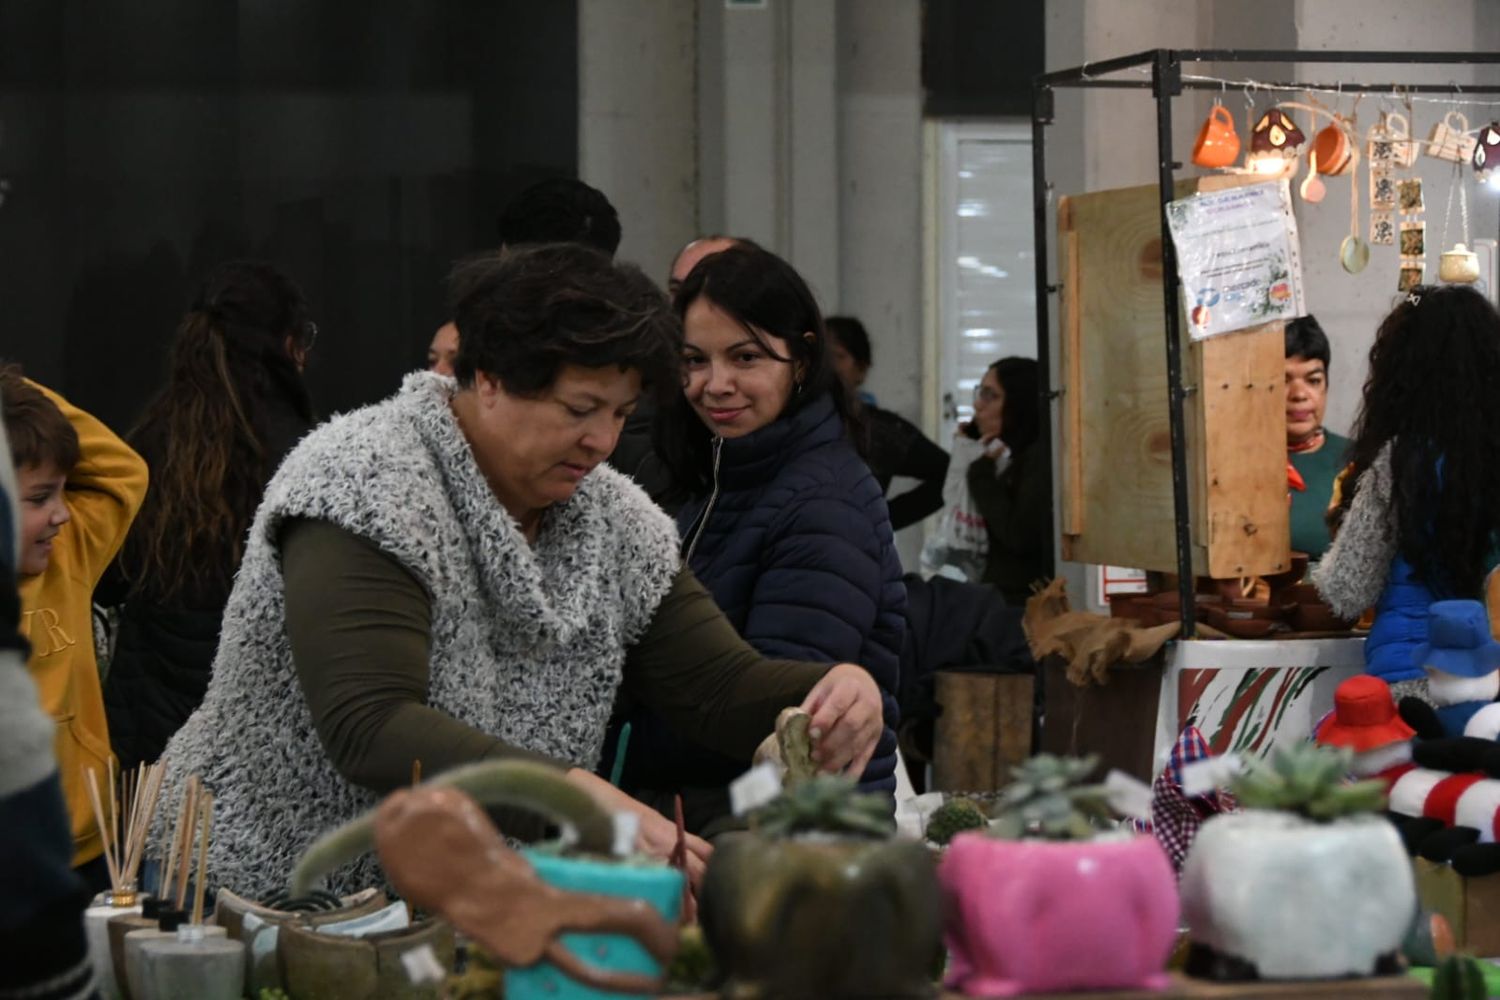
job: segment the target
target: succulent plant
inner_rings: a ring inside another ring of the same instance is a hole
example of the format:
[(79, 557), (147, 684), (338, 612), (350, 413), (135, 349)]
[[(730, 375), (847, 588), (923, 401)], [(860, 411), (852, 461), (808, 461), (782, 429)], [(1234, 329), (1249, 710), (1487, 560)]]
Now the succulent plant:
[(785, 788), (781, 794), (751, 814), (751, 828), (769, 839), (786, 838), (797, 834), (821, 832), (879, 839), (889, 837), (894, 828), (885, 797), (858, 792), (854, 779), (844, 776), (820, 774), (792, 787)]
[(1232, 781), (1232, 790), (1243, 807), (1291, 812), (1319, 822), (1328, 822), (1347, 816), (1381, 809), (1385, 803), (1385, 784), (1377, 779), (1348, 783), (1353, 756), (1351, 749), (1303, 743), (1277, 749), (1269, 758), (1250, 759), (1243, 772)]
[(983, 811), (972, 799), (956, 798), (946, 802), (932, 813), (928, 820), (925, 832), (926, 839), (941, 846), (946, 846), (956, 834), (965, 830), (985, 828), (989, 823), (989, 819)]
[(1098, 757), (1070, 758), (1047, 754), (1038, 754), (1012, 769), (1012, 782), (1003, 789), (995, 807), (996, 818), (990, 824), (991, 834), (1006, 839), (1036, 838), (1054, 840), (1086, 839), (1112, 826), (1112, 816), (1104, 785), (1083, 783), (1098, 765)]

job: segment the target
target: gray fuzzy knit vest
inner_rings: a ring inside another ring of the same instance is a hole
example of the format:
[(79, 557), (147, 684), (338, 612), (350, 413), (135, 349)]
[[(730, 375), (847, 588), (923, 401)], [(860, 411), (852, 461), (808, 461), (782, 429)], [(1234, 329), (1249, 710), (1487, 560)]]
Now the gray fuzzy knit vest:
[[(315, 837), (372, 806), (377, 796), (344, 780), (326, 758), (299, 686), (287, 636), (277, 538), (280, 525), (291, 517), (327, 520), (372, 542), (403, 565), (431, 596), (430, 705), (487, 734), (588, 769), (596, 765), (628, 646), (643, 634), (680, 565), (675, 524), (631, 481), (604, 465), (585, 476), (570, 501), (552, 506), (534, 545), (530, 545), (488, 487), (450, 409), (453, 381), (421, 372), (408, 377), (399, 393), (380, 403), (336, 418), (309, 434), (286, 459), (266, 489), (225, 614), (206, 699), (164, 751), (169, 770), (162, 813), (173, 816), (184, 776), (197, 772), (216, 797), (209, 867), (213, 883), (257, 899), (282, 891), (299, 854)], [(329, 887), (343, 892), (383, 881), (372, 857), (337, 872)]]

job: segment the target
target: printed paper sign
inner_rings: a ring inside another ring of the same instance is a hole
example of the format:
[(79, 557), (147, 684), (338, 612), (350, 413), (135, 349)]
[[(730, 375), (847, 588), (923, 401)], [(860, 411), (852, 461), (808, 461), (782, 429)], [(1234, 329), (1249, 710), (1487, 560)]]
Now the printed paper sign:
[(1167, 219), (1177, 253), (1184, 305), (1192, 338), (1199, 340), (1280, 319), (1291, 319), (1305, 314), (1298, 236), (1288, 184), (1283, 180), (1196, 194), (1167, 204)]

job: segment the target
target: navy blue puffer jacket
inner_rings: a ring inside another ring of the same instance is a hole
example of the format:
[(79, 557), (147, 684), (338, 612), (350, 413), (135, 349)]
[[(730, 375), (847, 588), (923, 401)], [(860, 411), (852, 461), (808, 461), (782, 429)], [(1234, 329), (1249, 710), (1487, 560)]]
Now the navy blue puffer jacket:
[[(716, 490), (686, 505), (677, 516), (686, 562), (742, 636), (765, 656), (814, 662), (852, 662), (867, 668), (883, 693), (885, 730), (860, 785), (866, 790), (894, 791), (899, 659), (904, 635), (906, 594), (883, 491), (850, 442), (831, 399), (826, 396), (747, 436), (718, 441)], [(628, 769), (656, 788), (723, 785), (743, 772), (748, 762), (728, 760), (677, 740), (658, 721), (636, 713), (628, 758), (636, 758)]]

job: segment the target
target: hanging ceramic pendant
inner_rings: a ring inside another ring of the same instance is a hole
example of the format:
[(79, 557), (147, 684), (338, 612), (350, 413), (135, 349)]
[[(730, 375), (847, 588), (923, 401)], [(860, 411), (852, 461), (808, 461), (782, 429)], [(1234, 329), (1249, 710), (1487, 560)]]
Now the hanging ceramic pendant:
[(1495, 172), (1500, 168), (1500, 122), (1492, 122), (1480, 130), (1472, 158), (1472, 164), (1478, 180), (1482, 183), (1493, 183), (1500, 175)]
[(1319, 176), (1318, 155), (1316, 149), (1309, 153), (1309, 164), (1307, 173), (1299, 188), (1300, 194), (1304, 201), (1311, 203), (1317, 203), (1322, 201), (1326, 193), (1326, 187)]
[(1249, 152), (1246, 158), (1246, 166), (1256, 172), (1271, 175), (1286, 175), (1288, 164), (1294, 164), (1299, 157), (1302, 146), (1306, 143), (1306, 135), (1280, 107), (1273, 107), (1264, 113), (1253, 127)]
[[(1467, 204), (1467, 193), (1461, 164), (1456, 162), (1444, 222), (1444, 233), (1446, 237), (1453, 199), (1453, 187), (1458, 190), (1462, 229), (1462, 238), (1440, 255), (1439, 276), (1442, 281), (1452, 283), (1471, 283), (1478, 280), (1480, 273), (1477, 254), (1468, 249), (1469, 232)], [(1476, 145), (1476, 157), (1480, 154)]]
[(1363, 271), (1369, 262), (1370, 247), (1359, 235), (1358, 209), (1359, 205), (1359, 186), (1356, 178), (1351, 178), (1351, 222), (1350, 233), (1341, 243), (1339, 254), (1341, 267), (1349, 274), (1357, 274)]

